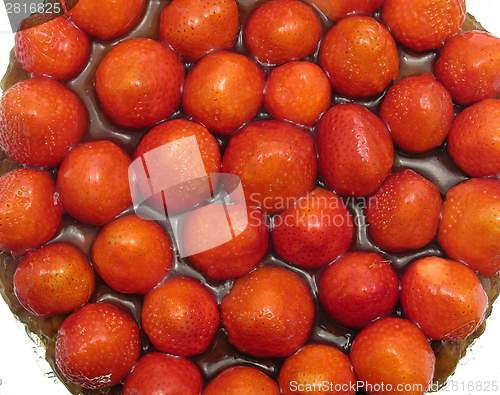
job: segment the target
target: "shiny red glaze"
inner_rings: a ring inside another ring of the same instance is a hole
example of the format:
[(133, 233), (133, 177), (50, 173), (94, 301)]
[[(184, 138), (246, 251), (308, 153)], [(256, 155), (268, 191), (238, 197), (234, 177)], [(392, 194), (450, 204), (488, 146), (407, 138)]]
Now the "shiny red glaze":
[(306, 0), (306, 2), (316, 6), (331, 20), (335, 21), (349, 14), (361, 14), (368, 15), (372, 14), (383, 4), (384, 0)]

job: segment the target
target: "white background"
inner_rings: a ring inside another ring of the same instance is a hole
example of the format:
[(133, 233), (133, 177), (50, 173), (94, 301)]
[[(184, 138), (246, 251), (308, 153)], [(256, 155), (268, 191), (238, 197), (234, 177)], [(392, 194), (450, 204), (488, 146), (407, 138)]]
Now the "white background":
[[(24, 395), (33, 394), (68, 395), (69, 393), (62, 384), (50, 376), (51, 369), (44, 359), (43, 353), (26, 335), (24, 327), (14, 317), (4, 302), (0, 299), (0, 395)], [(466, 357), (462, 361), (452, 379), (458, 382), (460, 388), (479, 382), (494, 381), (500, 386), (500, 370), (499, 366), (500, 350), (500, 302), (497, 302), (492, 315), (488, 320), (486, 331), (469, 350)], [(496, 0), (467, 0), (467, 10), (481, 22), (485, 28), (500, 37), (500, 2)], [(10, 31), (10, 25), (5, 12), (4, 2), (0, 2), (0, 76), (3, 75), (8, 63), (8, 54), (13, 45), (13, 35)], [(481, 394), (488, 395), (494, 392), (466, 391), (448, 389), (438, 392), (442, 394), (465, 395)]]

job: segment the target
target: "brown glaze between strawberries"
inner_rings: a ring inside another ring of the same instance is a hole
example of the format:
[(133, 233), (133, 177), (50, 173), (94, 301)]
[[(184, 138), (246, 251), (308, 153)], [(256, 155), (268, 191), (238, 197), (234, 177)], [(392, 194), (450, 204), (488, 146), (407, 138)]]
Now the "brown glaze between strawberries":
[[(111, 140), (132, 154), (146, 130), (137, 132), (120, 129), (107, 120), (97, 103), (95, 88), (95, 72), (101, 60), (118, 42), (131, 38), (142, 37), (157, 38), (161, 10), (169, 3), (158, 0), (150, 0), (140, 24), (127, 36), (110, 42), (105, 42), (94, 39), (91, 46), (91, 60), (83, 72), (76, 78), (66, 83), (85, 102), (90, 114), (91, 126), (82, 141)], [(13, 292), (13, 274), (19, 262), (11, 256), (1, 253), (0, 258), (0, 292), (12, 311), (46, 347), (46, 358), (56, 373), (72, 394), (121, 394), (121, 385), (116, 386), (109, 390), (86, 390), (68, 382), (58, 371), (54, 362), (54, 349), (56, 334), (65, 316), (40, 319), (27, 312), (18, 302)], [(237, 365), (252, 365), (276, 379), (283, 359), (256, 359), (239, 352), (227, 342), (224, 329), (220, 327), (210, 347), (205, 353), (191, 358), (199, 367), (205, 380), (210, 380), (226, 368)], [(453, 164), (446, 151), (447, 147), (443, 146), (428, 153), (417, 155), (410, 155), (396, 150), (393, 172), (411, 168), (436, 184), (443, 197), (449, 189), (468, 178)], [(303, 270), (292, 267), (278, 258), (272, 247), (261, 264), (285, 266), (301, 275), (311, 289), (316, 300), (317, 316), (313, 332), (307, 343), (318, 343), (334, 345), (347, 354), (357, 331), (344, 328), (328, 319), (319, 305), (316, 282), (322, 270)], [(456, 342), (433, 342), (432, 346), (437, 356), (437, 365), (434, 379), (441, 384), (453, 373), (458, 362), (465, 354), (466, 347), (485, 330), (484, 323), (468, 340)], [(65, 215), (60, 233), (53, 241), (72, 243), (90, 257), (90, 250), (99, 228), (82, 224)], [(90, 302), (106, 302), (121, 307), (140, 323), (142, 296), (122, 294), (109, 288), (102, 280), (98, 278), (98, 284)], [(415, 75), (431, 72), (437, 55), (434, 51), (419, 55), (399, 47), (400, 76)], [(214, 294), (219, 303), (230, 290), (233, 280), (221, 282), (209, 281), (187, 261), (179, 258), (176, 253), (173, 269), (169, 277), (188, 276), (200, 279)], [(355, 235), (351, 250), (381, 251), (370, 240), (367, 234), (363, 213), (364, 199), (342, 199), (355, 217)], [(403, 254), (389, 254), (382, 252), (393, 264), (400, 275), (408, 264), (417, 258), (433, 255), (445, 256), (434, 240), (430, 245), (418, 250)], [(29, 78), (16, 61), (12, 53), (9, 67), (0, 87), (5, 90), (17, 82)], [(492, 303), (500, 293), (500, 274), (490, 279), (481, 279), (490, 301), (490, 312)], [(240, 20), (243, 25), (248, 16), (265, 0), (239, 0)], [(383, 94), (373, 98), (353, 101), (377, 113), (383, 98)], [(0, 153), (0, 175), (19, 167)], [(145, 333), (141, 331), (142, 353), (154, 350)], [(482, 28), (472, 17), (468, 16), (463, 30), (469, 30)], [(240, 32), (239, 40), (233, 50), (248, 55), (244, 48)], [(335, 96), (332, 104), (353, 102), (345, 97)], [(323, 27), (326, 32), (333, 23), (322, 16)], [(223, 152), (228, 138), (217, 138)], [(165, 221), (162, 226), (172, 235), (169, 223)], [(402, 315), (401, 308), (397, 306), (394, 313), (397, 317)], [(267, 119), (268, 115), (263, 111), (256, 118)], [(181, 109), (172, 118), (184, 117)], [(306, 60), (316, 62), (317, 53)], [(131, 208), (122, 214), (132, 213)], [(188, 71), (193, 64), (186, 64)], [(271, 67), (265, 67), (267, 74)], [(56, 176), (56, 169), (51, 173)], [(456, 107), (457, 113), (462, 109)]]

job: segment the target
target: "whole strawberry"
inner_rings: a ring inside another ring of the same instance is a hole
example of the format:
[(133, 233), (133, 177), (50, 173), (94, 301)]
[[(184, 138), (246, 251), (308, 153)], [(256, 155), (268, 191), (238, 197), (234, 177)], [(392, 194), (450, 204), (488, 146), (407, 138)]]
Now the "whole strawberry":
[(315, 317), (315, 310), (313, 300), (309, 289), (303, 280), (295, 273), (282, 267), (264, 266), (236, 280), (229, 294), (224, 297), (221, 304), (222, 325), (227, 331), (229, 343), (235, 346), (238, 350), (260, 358), (271, 357), (287, 357), (299, 349), (309, 337)]
[(267, 252), (269, 243), (269, 233), (265, 217), (260, 209), (238, 204), (225, 206), (213, 204), (202, 207), (191, 212), (187, 218), (183, 228), (183, 248), (191, 263), (207, 275), (210, 280), (224, 280), (239, 277), (248, 273), (256, 267)]
[(159, 32), (159, 40), (170, 46), (185, 60), (191, 62), (196, 61), (211, 51), (231, 48), (236, 41), (239, 30), (239, 17), (237, 4), (235, 0), (224, 0), (214, 3), (209, 1), (187, 0), (174, 0), (162, 11)]
[(305, 346), (284, 361), (279, 374), (278, 381), (281, 390), (281, 394), (286, 395), (298, 394), (303, 395), (319, 395), (323, 394), (350, 395), (355, 395), (357, 387), (356, 382), (356, 377), (349, 359), (346, 355), (336, 348), (327, 345), (313, 344)]
[(248, 366), (237, 366), (225, 370), (210, 382), (201, 395), (240, 395), (244, 394), (261, 395), (280, 395), (280, 391), (276, 382), (256, 368)]
[(446, 138), (454, 118), (453, 102), (451, 96), (441, 83), (435, 80), (431, 73), (416, 77), (405, 77), (390, 88), (385, 97), (380, 110), (380, 116), (386, 123), (390, 131), (395, 144), (401, 149), (411, 153), (422, 153), (440, 146)]
[(319, 296), (322, 305), (328, 316), (337, 322), (347, 327), (361, 328), (377, 318), (390, 314), (393, 310), (399, 298), (399, 279), (394, 269), (389, 261), (379, 254), (371, 252), (356, 251), (346, 253), (331, 265), (322, 273), (318, 284)]
[(394, 394), (399, 395), (424, 395), (432, 383), (436, 359), (428, 340), (419, 328), (409, 320), (391, 317), (384, 317), (363, 328), (354, 340), (349, 356), (358, 380), (364, 385), (364, 390), (370, 395)]
[(110, 40), (121, 36), (133, 29), (140, 19), (146, 4), (146, 0), (79, 0), (75, 6), (71, 7), (71, 2), (68, 0), (62, 2), (67, 7), (65, 10), (67, 16), (85, 32), (102, 40)]
[(158, 351), (166, 352), (185, 357), (196, 355), (206, 351), (214, 337), (220, 321), (219, 311), (216, 299), (210, 291), (200, 282), (194, 278), (182, 277), (178, 277), (168, 280), (152, 290), (145, 297), (142, 312), (142, 328)]
[(483, 322), (488, 304), (488, 297), (475, 273), (468, 267), (461, 263), (451, 260), (432, 256), (415, 261), (405, 272), (401, 281), (401, 303), (406, 316), (417, 324), (428, 338), (435, 340), (444, 340), (448, 341), (465, 339), (475, 331)]
[(465, 20), (466, 12), (466, 7), (465, 0), (386, 0), (382, 9), (382, 21), (390, 30), (396, 40), (403, 45), (412, 50), (418, 52), (439, 49), (446, 40), (458, 32), (461, 28)]
[(128, 215), (115, 220), (102, 229), (95, 240), (92, 249), (92, 259), (96, 270), (100, 277), (112, 288), (123, 293), (145, 294), (164, 279), (170, 271), (173, 263), (173, 256), (171, 243), (167, 234), (156, 222), (139, 218), (135, 215)]
[(185, 75), (185, 69), (178, 55), (161, 42), (145, 38), (137, 38), (124, 41), (114, 47), (101, 62), (96, 73), (96, 92), (102, 109), (112, 122), (121, 127), (136, 129), (148, 128), (172, 115), (179, 107), (181, 100), (181, 89)]
[(348, 250), (353, 238), (353, 218), (339, 197), (333, 193), (317, 187), (304, 198), (294, 203), (294, 205), (274, 219), (272, 237), (274, 246), (278, 254), (287, 261), (298, 266), (308, 268), (320, 268), (333, 261)]
[(473, 178), (450, 189), (446, 196), (437, 235), (437, 239), (439, 244), (450, 258), (465, 263), (483, 277), (492, 277), (500, 271), (500, 230), (497, 224), (500, 220), (500, 179), (477, 179)]
[(384, 0), (333, 0), (306, 0), (307, 3), (314, 5), (330, 19), (335, 21), (349, 14), (363, 14), (368, 15), (372, 14), (383, 4)]
[(182, 105), (186, 114), (202, 124), (211, 132), (222, 134), (230, 134), (254, 117), (262, 106), (265, 77), (263, 71), (250, 57), (223, 50), (206, 55), (198, 62), (188, 74), (185, 81), (182, 99)]
[(40, 317), (50, 317), (57, 314), (65, 314), (80, 308), (83, 304), (87, 303), (95, 288), (95, 278), (94, 271), (87, 258), (81, 251), (71, 245), (62, 243), (54, 243), (27, 254), (20, 263), (14, 275), (14, 292), (19, 301), (27, 310)]
[(393, 162), (394, 150), (390, 134), (382, 120), (362, 106), (355, 104), (341, 104), (333, 107), (323, 116), (316, 128), (317, 146), (320, 176), (329, 188), (341, 195), (361, 197), (373, 194), (390, 173)]
[(360, 98), (369, 97), (383, 92), (387, 87), (399, 74), (399, 61), (397, 48), (392, 36), (386, 27), (371, 17), (365, 16), (349, 16), (342, 19), (329, 30), (322, 40), (319, 53), (319, 64), (328, 74), (334, 89), (342, 95), (352, 98)]
[(496, 177), (500, 176), (500, 147), (498, 143), (500, 139), (500, 100), (494, 99), (486, 99), (467, 108), (459, 114), (453, 123), (449, 133), (447, 146), (448, 152), (455, 163), (465, 172), (470, 176), (475, 177)]
[(55, 361), (58, 368), (65, 377), (72, 382), (85, 388), (94, 389), (110, 387), (119, 383), (126, 377), (139, 358), (140, 350), (140, 338), (139, 327), (129, 315), (117, 307), (104, 303), (96, 303), (86, 305), (65, 319), (58, 331), (55, 349)]
[(322, 35), (322, 29), (319, 17), (311, 7), (297, 0), (274, 0), (260, 6), (250, 17), (246, 22), (243, 33), (244, 43), (248, 51), (262, 63), (280, 65), (292, 60), (304, 58), (315, 51)]
[(284, 120), (310, 127), (314, 126), (321, 116), (331, 105), (332, 89), (327, 76), (320, 67), (313, 63), (305, 62), (289, 62), (272, 70), (267, 79), (264, 100), (264, 106), (270, 115), (275, 119), (280, 120)]
[(90, 52), (90, 42), (88, 36), (78, 28), (64, 16), (54, 18), (55, 14), (38, 14), (29, 18), (22, 23), (30, 23), (29, 19), (35, 18), (36, 22), (35, 26), (25, 29), (20, 29), (15, 36), (15, 47), (16, 59), (27, 73), (33, 76), (48, 76), (60, 81), (65, 81), (71, 79), (81, 72), (87, 63)]
[(131, 373), (126, 377), (123, 387), (123, 395), (153, 394), (170, 395), (200, 395), (203, 387), (203, 379), (197, 366), (191, 360), (181, 357), (173, 356), (157, 352), (151, 352), (141, 357)]
[(60, 83), (52, 79), (44, 77), (37, 77), (19, 82), (5, 92), (0, 102), (0, 147), (6, 154), (10, 158), (17, 163), (29, 166), (53, 167), (59, 165), (67, 153), (77, 145), (87, 130), (88, 122), (88, 113), (82, 102), (75, 94)]
[(282, 121), (269, 120), (267, 121), (257, 121), (249, 124), (231, 138), (224, 154), (222, 166), (224, 173), (232, 173), (240, 178), (248, 205), (260, 207), (266, 214), (274, 214), (284, 211), (296, 201), (314, 188), (317, 174), (317, 161), (314, 146), (314, 139), (311, 134), (293, 125)]
[(57, 189), (63, 206), (69, 215), (79, 221), (96, 226), (102, 226), (108, 223), (124, 210), (132, 204), (128, 181), (128, 169), (131, 163), (131, 159), (127, 153), (110, 141), (97, 141), (83, 144), (71, 151), (64, 160), (59, 169), (57, 181)]
[(438, 189), (433, 183), (411, 170), (404, 171), (390, 175), (375, 194), (369, 198), (365, 212), (369, 235), (378, 246), (384, 250), (395, 252), (400, 252), (420, 248), (431, 242), (436, 236), (442, 205), (442, 200)]
[(476, 103), (484, 99), (498, 96), (500, 92), (500, 39), (482, 31), (471, 31), (458, 34), (448, 40), (440, 52), (435, 67), (436, 78), (443, 84), (450, 93), (455, 103), (465, 106)]
[(56, 234), (60, 228), (62, 211), (56, 192), (54, 182), (47, 172), (36, 169), (17, 169), (0, 177), (0, 251), (21, 255), (27, 250), (37, 248), (51, 240)]

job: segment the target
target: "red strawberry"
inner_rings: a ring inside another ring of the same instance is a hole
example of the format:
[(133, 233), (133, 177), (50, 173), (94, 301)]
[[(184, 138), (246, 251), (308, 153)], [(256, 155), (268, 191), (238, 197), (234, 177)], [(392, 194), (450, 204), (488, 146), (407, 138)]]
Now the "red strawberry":
[(459, 114), (453, 124), (449, 132), (447, 148), (448, 152), (455, 163), (470, 176), (475, 177), (486, 177), (491, 176), (496, 177), (500, 176), (500, 126), (500, 100), (494, 99), (485, 99), (485, 100), (475, 104), (466, 109)]
[(268, 229), (265, 218), (261, 210), (243, 205), (219, 205), (213, 204), (195, 210), (188, 216), (183, 228), (183, 240), (185, 253), (189, 258), (190, 262), (206, 274), (209, 279), (216, 280), (224, 280), (239, 277), (248, 273), (256, 267), (267, 252), (269, 243)]
[(203, 284), (194, 278), (178, 277), (166, 281), (149, 292), (145, 297), (142, 312), (142, 323), (143, 329), (157, 350), (187, 357), (199, 354), (206, 351), (214, 337), (220, 321), (219, 309), (215, 297)]
[(399, 75), (399, 63), (397, 47), (392, 36), (386, 27), (369, 16), (348, 16), (339, 21), (324, 37), (319, 52), (319, 64), (329, 75), (333, 88), (342, 95), (354, 98), (360, 98), (372, 96), (380, 93)]
[(182, 105), (185, 112), (212, 132), (223, 134), (230, 134), (255, 116), (262, 105), (265, 76), (261, 68), (251, 59), (243, 55), (223, 50), (208, 54), (199, 61), (188, 74), (185, 82), (182, 100)]
[(422, 153), (440, 146), (446, 138), (454, 118), (453, 102), (450, 93), (430, 74), (425, 74), (417, 77), (405, 77), (390, 88), (385, 97), (381, 107), (380, 116), (388, 126), (395, 144), (402, 149), (411, 153)]
[(78, 0), (76, 5), (70, 8), (72, 1), (67, 0), (62, 2), (67, 8), (66, 13), (71, 20), (83, 30), (89, 34), (103, 40), (110, 40), (121, 36), (128, 32), (139, 22), (146, 4), (146, 0)]
[(84, 105), (74, 93), (55, 80), (43, 77), (37, 77), (19, 82), (5, 92), (0, 102), (0, 147), (12, 160), (23, 165), (49, 167), (57, 166), (62, 160), (69, 150), (76, 146), (86, 132), (88, 124), (88, 114)]
[(191, 62), (196, 61), (206, 54), (214, 50), (231, 48), (236, 41), (239, 30), (239, 15), (236, 0), (224, 0), (214, 3), (209, 1), (189, 0), (174, 0), (162, 11), (159, 32), (159, 40), (170, 46), (185, 60)]
[(164, 279), (171, 269), (173, 262), (173, 257), (170, 240), (167, 234), (158, 224), (153, 221), (142, 219), (134, 215), (127, 215), (108, 224), (98, 235), (94, 242), (92, 249), (92, 259), (96, 270), (100, 277), (112, 288), (123, 293), (145, 294)]
[(465, 263), (483, 277), (492, 277), (500, 271), (500, 229), (497, 224), (500, 220), (500, 179), (472, 179), (456, 186), (447, 193), (439, 226), (437, 238), (439, 244), (450, 258)]
[(426, 51), (440, 48), (445, 41), (460, 30), (465, 20), (466, 12), (466, 7), (465, 0), (386, 0), (382, 9), (382, 21), (390, 30), (396, 40), (411, 50), (418, 52)]
[(306, 0), (306, 2), (316, 6), (330, 19), (334, 21), (343, 17), (349, 14), (366, 14), (368, 15), (374, 13), (382, 4), (385, 0), (310, 0)]
[(322, 117), (316, 129), (319, 170), (321, 177), (328, 187), (341, 195), (361, 197), (373, 194), (390, 172), (393, 163), (394, 151), (391, 136), (384, 123), (375, 115), (363, 107), (355, 104), (342, 104), (333, 107)]
[(444, 340), (448, 341), (465, 339), (475, 331), (483, 322), (488, 304), (488, 297), (475, 273), (468, 267), (461, 263), (451, 260), (432, 256), (415, 261), (405, 272), (401, 281), (401, 302), (405, 315), (419, 326), (427, 337), (433, 340)]
[(168, 355), (156, 352), (151, 352), (141, 357), (139, 361), (132, 371), (125, 380), (123, 387), (123, 395), (155, 394), (162, 395), (200, 395), (203, 387), (203, 379), (198, 368), (193, 362), (186, 358)]
[(273, 223), (274, 227), (272, 234), (273, 243), (277, 253), (288, 262), (301, 267), (310, 268), (319, 268), (326, 265), (348, 250), (353, 238), (353, 219), (351, 214), (337, 195), (318, 187), (279, 216), (275, 217)]
[(420, 395), (425, 394), (432, 383), (436, 359), (427, 339), (420, 329), (409, 320), (391, 317), (384, 317), (365, 327), (355, 338), (349, 355), (357, 378), (364, 386), (364, 390), (370, 395), (394, 394), (401, 395)]
[(98, 141), (83, 144), (71, 151), (64, 160), (58, 172), (57, 185), (57, 190), (64, 208), (71, 216), (79, 221), (96, 226), (105, 225), (132, 204), (128, 182), (128, 169), (131, 163), (129, 155), (113, 143), (108, 141)]
[(101, 62), (96, 73), (96, 90), (100, 105), (112, 122), (119, 126), (134, 129), (147, 128), (169, 117), (178, 109), (181, 99), (181, 89), (185, 74), (185, 69), (178, 55), (169, 48), (157, 41), (145, 38), (137, 38), (124, 41), (114, 47)]
[(280, 120), (285, 120), (311, 127), (317, 122), (322, 114), (330, 107), (332, 94), (331, 87), (328, 78), (321, 68), (315, 64), (307, 62), (290, 62), (272, 70), (268, 77), (266, 85), (264, 100), (264, 106), (270, 115), (274, 118)]
[(286, 359), (282, 366), (279, 374), (278, 381), (282, 395), (290, 395), (294, 394), (305, 395), (319, 395), (323, 394), (352, 395), (356, 394), (356, 378), (352, 366), (348, 357), (337, 348), (326, 345), (310, 344), (302, 348), (296, 353)]
[(253, 12), (246, 22), (243, 33), (244, 43), (248, 51), (262, 63), (273, 64), (283, 64), (291, 60), (304, 58), (315, 51), (322, 35), (322, 29), (319, 17), (311, 7), (297, 0), (274, 0), (261, 6)]
[(314, 146), (314, 138), (307, 132), (286, 122), (270, 120), (252, 122), (232, 137), (223, 157), (223, 171), (238, 176), (241, 180), (246, 199), (248, 205), (260, 207), (266, 214), (274, 214), (284, 211), (296, 201), (314, 188), (317, 174), (317, 161)]
[(435, 76), (446, 88), (450, 93), (455, 103), (466, 106), (500, 94), (500, 39), (482, 31), (472, 31), (459, 34), (449, 39), (441, 51), (435, 66)]
[(50, 317), (57, 314), (65, 314), (80, 308), (83, 304), (87, 303), (95, 288), (95, 278), (94, 271), (87, 258), (80, 250), (68, 244), (56, 243), (41, 248), (26, 255), (19, 265), (14, 275), (14, 291), (19, 301), (27, 310), (40, 317)]
[(31, 169), (17, 169), (0, 177), (0, 251), (10, 252), (16, 255), (21, 255), (27, 250), (37, 248), (51, 240), (57, 233), (61, 224), (62, 210), (56, 194), (54, 182), (48, 173), (41, 170)]
[(430, 181), (411, 170), (404, 171), (390, 175), (384, 182), (380, 188), (368, 201), (365, 213), (368, 224), (369, 235), (378, 246), (385, 250), (393, 252), (400, 252), (420, 248), (431, 242), (436, 236), (442, 205), (442, 199), (436, 186)]
[(67, 317), (59, 329), (55, 349), (56, 354), (55, 359), (57, 367), (68, 380), (85, 388), (93, 389), (110, 387), (122, 381), (130, 371), (139, 358), (140, 350), (140, 338), (139, 327), (129, 315), (117, 307), (104, 303), (95, 303), (86, 305), (76, 312)]
[(135, 166), (145, 167), (148, 177), (138, 177), (137, 186), (144, 197), (152, 195), (147, 202), (154, 208), (158, 210), (168, 210), (169, 214), (181, 213), (210, 197), (218, 182), (221, 165), (220, 148), (215, 138), (202, 126), (197, 123), (182, 119), (175, 119), (161, 124), (150, 130), (142, 139), (133, 156)]
[(348, 252), (327, 268), (322, 274), (318, 284), (320, 301), (328, 316), (337, 322), (347, 327), (361, 328), (377, 318), (390, 314), (394, 308), (399, 298), (399, 279), (390, 262), (378, 253), (357, 251), (359, 252)]
[(225, 370), (209, 383), (203, 392), (203, 395), (241, 395), (245, 394), (260, 395), (280, 395), (280, 391), (277, 383), (259, 370), (253, 367), (247, 366), (237, 366)]
[(38, 14), (27, 19), (36, 18), (38, 23), (33, 27), (18, 31), (15, 36), (15, 47), (16, 59), (27, 73), (33, 76), (48, 76), (60, 81), (71, 79), (81, 72), (87, 63), (90, 52), (90, 44), (88, 36), (78, 28), (64, 16), (57, 17), (53, 14)]
[(287, 357), (299, 349), (309, 337), (315, 317), (315, 310), (313, 300), (309, 289), (305, 283), (296, 273), (281, 267), (264, 266), (236, 280), (229, 294), (225, 296), (221, 304), (222, 325), (227, 331), (229, 343), (235, 346), (238, 350), (260, 358), (271, 357)]

